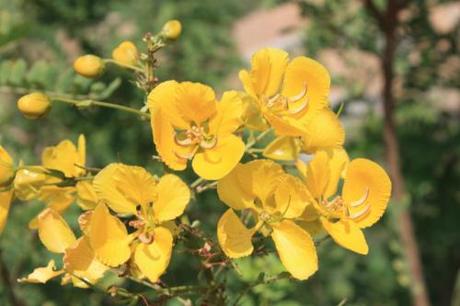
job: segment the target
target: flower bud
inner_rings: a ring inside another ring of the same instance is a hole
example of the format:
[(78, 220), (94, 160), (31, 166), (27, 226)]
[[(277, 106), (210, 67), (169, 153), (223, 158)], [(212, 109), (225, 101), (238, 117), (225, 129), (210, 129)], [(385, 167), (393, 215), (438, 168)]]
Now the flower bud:
[(0, 186), (2, 186), (9, 182), (12, 178), (14, 174), (13, 163), (13, 161), (11, 157), (5, 149), (1, 146), (0, 147)]
[(81, 75), (88, 78), (95, 78), (97, 77), (103, 72), (104, 68), (104, 64), (103, 60), (99, 57), (94, 55), (83, 55), (85, 56), (81, 56), (75, 60), (73, 66), (76, 72)]
[(162, 29), (162, 33), (166, 39), (175, 40), (180, 36), (182, 30), (182, 26), (179, 20), (170, 20), (169, 21), (165, 23)]
[(135, 45), (130, 41), (124, 41), (115, 48), (112, 53), (112, 58), (116, 61), (122, 65), (134, 65), (138, 62), (139, 55), (138, 51)]
[(18, 101), (17, 104), (18, 109), (26, 118), (31, 119), (37, 119), (45, 115), (49, 111), (51, 107), (51, 103), (49, 97), (42, 93), (38, 92), (34, 92), (21, 97)]

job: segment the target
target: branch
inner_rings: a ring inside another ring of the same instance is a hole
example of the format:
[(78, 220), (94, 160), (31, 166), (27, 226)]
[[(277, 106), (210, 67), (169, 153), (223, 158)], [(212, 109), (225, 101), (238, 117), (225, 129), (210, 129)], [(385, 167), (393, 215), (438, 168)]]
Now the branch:
[(375, 18), (380, 28), (383, 29), (385, 28), (385, 20), (384, 13), (383, 13), (378, 9), (373, 0), (363, 0), (363, 3), (368, 12)]

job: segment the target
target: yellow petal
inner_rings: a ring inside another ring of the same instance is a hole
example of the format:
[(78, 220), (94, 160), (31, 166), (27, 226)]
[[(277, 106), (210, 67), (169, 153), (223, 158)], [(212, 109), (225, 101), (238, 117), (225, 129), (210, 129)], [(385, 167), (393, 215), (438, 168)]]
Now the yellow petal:
[(217, 227), (217, 234), (219, 243), (222, 249), (227, 256), (231, 258), (238, 258), (250, 255), (253, 251), (252, 239), (253, 231), (246, 228), (232, 209), (230, 208), (225, 212), (219, 220)]
[(313, 201), (308, 191), (303, 183), (297, 178), (290, 175), (284, 175), (285, 179), (282, 180), (275, 191), (275, 195), (276, 211), (286, 218), (290, 219), (299, 217), (303, 212), (308, 204)]
[(156, 188), (158, 198), (154, 203), (153, 207), (155, 218), (161, 222), (175, 219), (183, 213), (190, 200), (190, 191), (187, 185), (176, 175), (169, 174), (162, 176)]
[(154, 132), (157, 127), (162, 125), (160, 121), (164, 121), (179, 129), (187, 129), (190, 125), (188, 121), (182, 115), (177, 108), (176, 98), (177, 94), (177, 91), (180, 86), (180, 84), (175, 81), (166, 81), (161, 83), (152, 90), (148, 97), (148, 102), (150, 113), (154, 114), (160, 110), (161, 110), (161, 117), (156, 119), (152, 115), (152, 121), (151, 121)]
[(96, 175), (93, 182), (94, 188), (100, 199), (106, 201), (107, 205), (117, 213), (128, 214), (135, 214), (137, 205), (145, 206), (154, 200), (156, 181), (153, 176), (142, 167), (130, 166), (119, 163), (114, 163), (109, 165)]
[(111, 215), (105, 204), (99, 204), (94, 211), (91, 217), (91, 221), (88, 235), (91, 246), (95, 253), (98, 260), (104, 264), (113, 267), (121, 265), (129, 259), (131, 251), (129, 246), (130, 238), (124, 224), (119, 219)]
[(75, 242), (76, 238), (73, 232), (67, 223), (59, 213), (52, 209), (49, 208), (42, 211), (38, 217), (38, 234), (41, 241), (48, 250), (52, 252), (58, 253), (62, 253)]
[(0, 147), (0, 187), (4, 184), (8, 183), (14, 174), (13, 163), (13, 161), (11, 157), (7, 151), (1, 146)]
[[(66, 250), (63, 258), (64, 268), (67, 272), (84, 279), (88, 282), (94, 284), (100, 279), (109, 268), (97, 260), (93, 250), (90, 245), (88, 237), (83, 236), (77, 240), (74, 244)], [(87, 287), (86, 283), (80, 284), (80, 282), (73, 282), (78, 284), (81, 287)]]
[(49, 208), (51, 208), (60, 213), (64, 212), (74, 201), (74, 197), (75, 189), (74, 187), (59, 187), (51, 185), (52, 186), (45, 186), (41, 187), (38, 195), (38, 199), (43, 202), (46, 203)]
[(207, 149), (202, 152), (197, 153), (194, 158), (192, 164), (195, 173), (201, 177), (208, 180), (217, 180), (228, 174), (238, 163), (244, 154), (245, 148), (244, 142), (238, 137), (232, 134), (225, 137), (218, 138), (216, 146), (211, 149)]
[(295, 278), (301, 280), (307, 279), (318, 270), (318, 260), (314, 243), (310, 235), (292, 221), (288, 220), (285, 220), (277, 224), (273, 225), (273, 231), (271, 235), (278, 253), (283, 264), (287, 271)]
[(268, 198), (272, 196), (285, 174), (281, 166), (273, 161), (260, 159), (252, 161), (243, 165), (241, 170), (237, 172), (241, 188), (248, 194), (252, 196), (260, 199), (262, 203), (267, 202)]
[(228, 135), (234, 132), (238, 127), (242, 125), (243, 103), (238, 92), (234, 91), (228, 91), (223, 94), (221, 101), (217, 105), (217, 113), (215, 117), (209, 122), (209, 127), (210, 133), (219, 137), (223, 137)]
[(314, 156), (312, 160), (307, 164), (307, 174), (305, 182), (308, 189), (312, 195), (315, 199), (319, 199), (324, 196), (330, 176), (329, 159), (327, 152), (323, 151), (318, 151)]
[(325, 67), (313, 59), (301, 56), (303, 57), (295, 57), (287, 66), (282, 91), (282, 95), (288, 97), (294, 97), (298, 95), (306, 90), (306, 98), (308, 102), (306, 112), (309, 112), (321, 109), (328, 104), (327, 98), (329, 93), (330, 83), (330, 77), (328, 72)]
[(45, 267), (41, 267), (34, 269), (34, 271), (26, 277), (24, 278), (18, 279), (18, 282), (25, 283), (41, 283), (43, 284), (47, 282), (47, 281), (64, 273), (64, 270), (60, 270), (56, 271), (56, 268), (54, 260), (50, 260), (47, 266)]
[(298, 156), (300, 150), (299, 146), (294, 138), (285, 136), (280, 136), (282, 137), (278, 137), (274, 140), (264, 149), (263, 154), (265, 157), (277, 160), (282, 160), (287, 161), (292, 160), (296, 160)]
[(33, 169), (34, 171), (26, 169), (21, 169), (17, 171), (14, 181), (15, 196), (22, 201), (30, 201), (38, 196), (40, 187), (47, 181), (47, 176), (42, 172), (47, 171), (41, 167), (34, 167)]
[(277, 135), (290, 136), (294, 137), (301, 136), (306, 132), (306, 127), (303, 120), (298, 120), (294, 118), (287, 116), (282, 116), (276, 115), (270, 112), (264, 112), (264, 116), (273, 128), (274, 128)]
[(68, 177), (76, 177), (80, 173), (82, 169), (76, 166), (81, 160), (80, 153), (72, 142), (68, 140), (64, 140), (55, 146), (45, 148), (42, 154), (42, 164), (45, 168), (54, 169), (62, 172)]
[(0, 234), (2, 233), (5, 227), (9, 212), (10, 206), (12, 199), (14, 190), (12, 188), (11, 190), (2, 192), (0, 192)]
[(303, 144), (303, 150), (308, 153), (312, 153), (318, 150), (339, 148), (345, 142), (345, 131), (335, 113), (328, 109), (323, 109), (323, 110), (316, 112), (309, 122), (306, 126), (306, 133), (302, 136)]
[(251, 61), (251, 70), (249, 74), (249, 79), (244, 73), (240, 73), (240, 78), (244, 85), (250, 89), (248, 93), (253, 92), (258, 96), (263, 96), (270, 97), (276, 94), (280, 89), (282, 80), (288, 61), (288, 54), (284, 50), (272, 48), (264, 48), (254, 54)]
[(347, 220), (341, 220), (334, 223), (329, 221), (325, 218), (321, 216), (321, 221), (323, 226), (333, 239), (336, 243), (345, 248), (357, 253), (364, 255), (368, 254), (368, 246), (366, 240), (362, 231), (358, 226), (351, 221)]
[(374, 162), (367, 159), (358, 158), (353, 160), (349, 163), (343, 188), (342, 193), (344, 201), (351, 207), (350, 212), (350, 217), (361, 229), (372, 225), (379, 220), (385, 211), (391, 195), (391, 181), (384, 169)]
[(217, 102), (215, 96), (214, 90), (210, 87), (200, 83), (182, 82), (176, 90), (176, 100), (175, 98), (176, 107), (180, 115), (195, 123), (199, 125), (213, 117), (217, 111)]
[(134, 262), (142, 273), (144, 275), (152, 282), (157, 282), (159, 278), (166, 270), (169, 264), (172, 252), (173, 242), (173, 237), (169, 230), (163, 227), (157, 227), (154, 231), (154, 238), (153, 242), (149, 244), (139, 243), (136, 247), (134, 254)]
[(342, 148), (338, 149), (335, 149), (328, 152), (329, 156), (329, 168), (330, 174), (329, 178), (324, 194), (324, 198), (329, 198), (337, 193), (337, 189), (339, 181), (339, 179), (343, 177), (344, 172), (349, 162), (349, 158), (347, 152)]
[(251, 207), (253, 204), (254, 196), (246, 192), (242, 187), (239, 180), (240, 171), (244, 171), (244, 167), (242, 164), (238, 164), (230, 173), (218, 181), (217, 186), (217, 192), (220, 200), (222, 201), (230, 207), (236, 210), (240, 210), (242, 209)]
[(96, 206), (98, 202), (98, 197), (91, 181), (80, 181), (76, 183), (77, 197), (77, 204), (84, 210), (94, 209)]
[(180, 156), (176, 153), (180, 147), (176, 144), (175, 139), (175, 130), (173, 126), (165, 114), (167, 110), (165, 110), (162, 108), (151, 108), (151, 123), (153, 134), (154, 141), (156, 149), (162, 160), (167, 166), (174, 170), (184, 170), (187, 165), (187, 159)]

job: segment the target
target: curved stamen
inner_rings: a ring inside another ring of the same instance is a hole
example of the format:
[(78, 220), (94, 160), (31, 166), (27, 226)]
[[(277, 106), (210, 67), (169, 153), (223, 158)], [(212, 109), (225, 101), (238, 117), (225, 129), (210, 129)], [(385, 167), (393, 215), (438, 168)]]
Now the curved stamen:
[(369, 188), (366, 188), (366, 190), (363, 196), (359, 199), (355, 201), (349, 203), (348, 206), (353, 208), (356, 207), (357, 207), (365, 203), (367, 200), (369, 196)]
[(368, 203), (364, 208), (357, 212), (350, 214), (349, 217), (350, 218), (354, 220), (360, 218), (366, 214), (370, 212), (370, 206)]

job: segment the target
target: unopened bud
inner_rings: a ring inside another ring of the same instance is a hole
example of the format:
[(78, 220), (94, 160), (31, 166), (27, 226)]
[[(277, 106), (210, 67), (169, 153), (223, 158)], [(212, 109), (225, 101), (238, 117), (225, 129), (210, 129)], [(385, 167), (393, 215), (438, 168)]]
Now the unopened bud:
[(164, 25), (162, 29), (162, 34), (168, 39), (172, 40), (176, 40), (180, 35), (182, 30), (182, 26), (179, 20), (168, 20)]
[(38, 92), (33, 92), (22, 97), (18, 100), (17, 105), (18, 109), (26, 118), (31, 119), (37, 119), (43, 116), (50, 110), (51, 106), (51, 102), (48, 96), (42, 93)]
[(112, 58), (116, 61), (123, 65), (135, 65), (137, 62), (139, 57), (139, 53), (137, 47), (130, 41), (124, 41), (115, 48), (112, 53)]
[(104, 64), (103, 60), (99, 57), (94, 55), (83, 55), (85, 56), (81, 56), (75, 60), (73, 66), (76, 72), (81, 75), (88, 78), (95, 78), (97, 77), (103, 72), (104, 68)]

